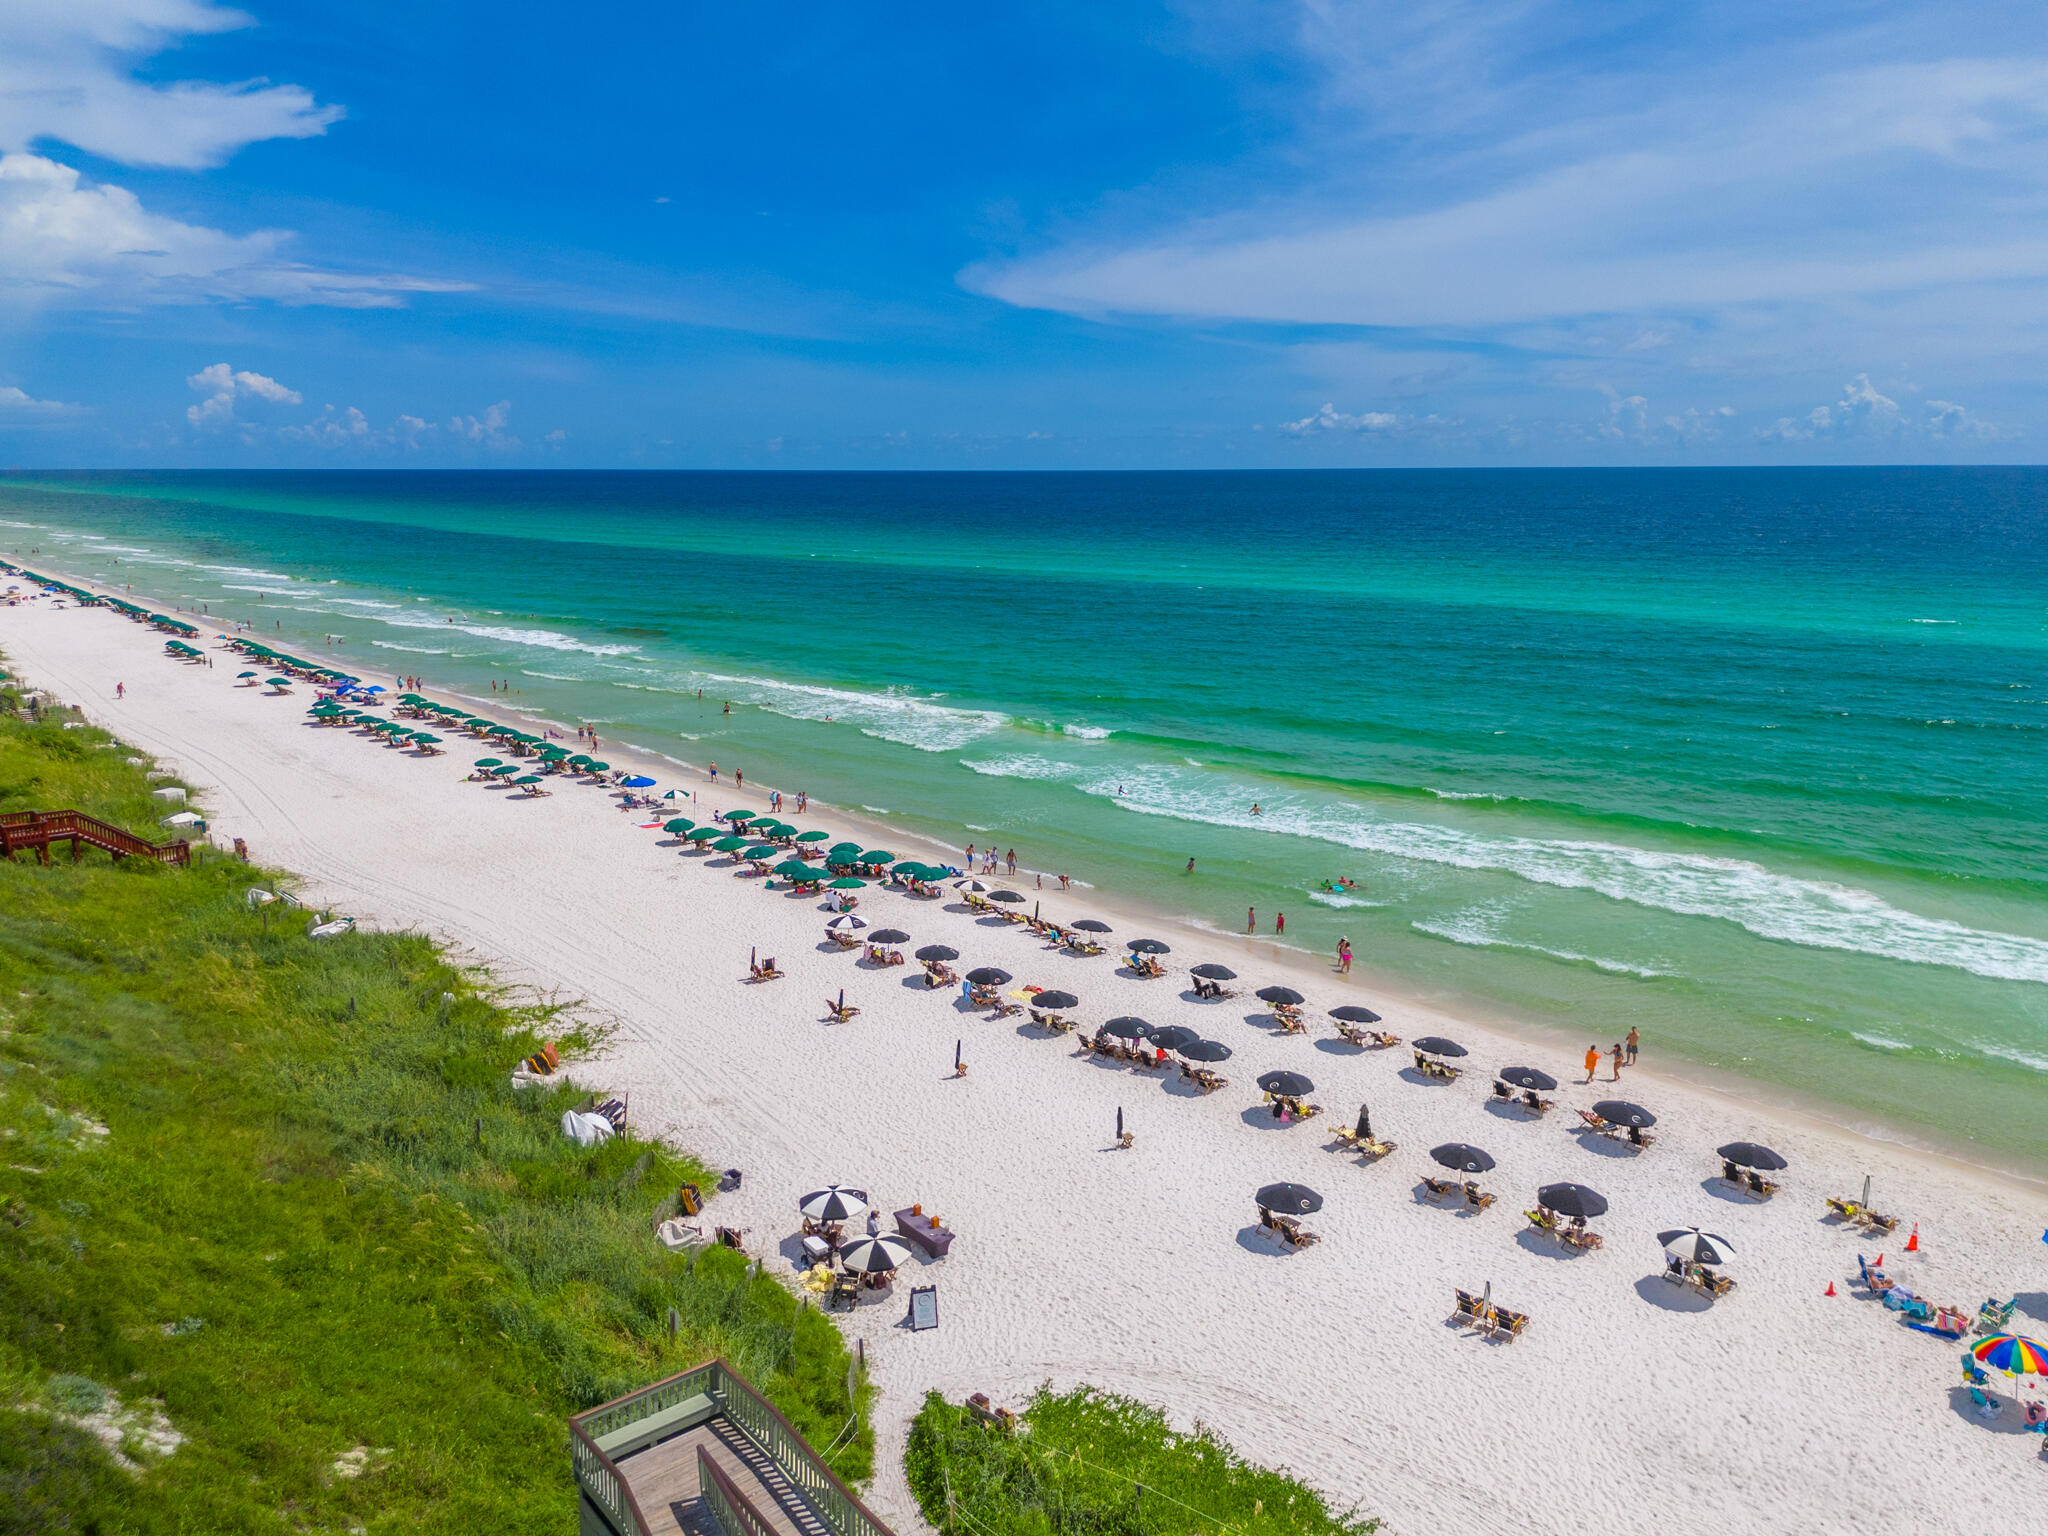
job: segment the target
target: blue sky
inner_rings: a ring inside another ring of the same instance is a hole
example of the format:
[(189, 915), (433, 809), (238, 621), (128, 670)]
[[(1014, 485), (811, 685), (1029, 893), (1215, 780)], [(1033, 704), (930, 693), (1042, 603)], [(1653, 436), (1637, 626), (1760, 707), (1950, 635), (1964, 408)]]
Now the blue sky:
[(12, 0), (0, 10), (0, 462), (28, 465), (1066, 467), (2040, 461), (2048, 428), (2048, 16), (2039, 7), (1307, 0), (983, 8), (923, 4), (471, 6), (125, 0)]

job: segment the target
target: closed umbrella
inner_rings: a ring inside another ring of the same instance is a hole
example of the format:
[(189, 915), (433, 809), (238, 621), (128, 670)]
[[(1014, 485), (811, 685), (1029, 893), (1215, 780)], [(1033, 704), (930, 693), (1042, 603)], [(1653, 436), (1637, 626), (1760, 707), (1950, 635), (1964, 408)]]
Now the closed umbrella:
[(1610, 1101), (1599, 1101), (1594, 1106), (1594, 1113), (1613, 1124), (1645, 1129), (1657, 1123), (1657, 1117), (1646, 1109), (1627, 1101)]
[(1381, 1016), (1368, 1008), (1357, 1005), (1344, 1005), (1330, 1010), (1331, 1016), (1341, 1021), (1365, 1024), (1381, 1022)]
[(1767, 1146), (1748, 1142), (1732, 1142), (1717, 1149), (1718, 1155), (1739, 1165), (1769, 1171), (1784, 1170), (1788, 1165), (1785, 1159)]
[(1259, 1209), (1286, 1215), (1304, 1215), (1322, 1209), (1323, 1199), (1318, 1193), (1303, 1185), (1283, 1182), (1261, 1187), (1254, 1197)]
[(1273, 1070), (1259, 1075), (1257, 1085), (1266, 1093), (1282, 1097), (1300, 1097), (1314, 1091), (1314, 1084), (1305, 1074), (1284, 1070)]
[(940, 963), (959, 959), (959, 952), (951, 947), (943, 944), (935, 944), (922, 947), (915, 952), (915, 957), (921, 961)]
[(1362, 1102), (1355, 1126), (1355, 1136), (1361, 1140), (1374, 1140), (1369, 1114), (1369, 1107)]
[(1054, 989), (1042, 991), (1037, 994), (1034, 1000), (1034, 1006), (1044, 1010), (1057, 1010), (1074, 1008), (1078, 1003), (1078, 998), (1072, 993)]
[(1716, 1234), (1705, 1233), (1695, 1226), (1658, 1233), (1658, 1240), (1665, 1250), (1679, 1258), (1704, 1265), (1720, 1265), (1735, 1251), (1728, 1240)]
[(799, 1206), (800, 1214), (813, 1221), (839, 1223), (864, 1215), (869, 1210), (869, 1198), (865, 1190), (835, 1184), (802, 1197)]
[(1540, 1092), (1555, 1090), (1558, 1085), (1556, 1079), (1536, 1069), (1524, 1067), (1508, 1067), (1499, 1074), (1501, 1080), (1511, 1085)]
[(904, 931), (894, 928), (882, 928), (874, 931), (870, 936), (872, 941), (879, 944), (898, 944), (906, 942), (910, 936)]
[(1151, 954), (1156, 955), (1171, 953), (1170, 947), (1161, 941), (1146, 938), (1128, 941), (1126, 948), (1134, 953)]
[(1600, 1216), (1608, 1210), (1608, 1203), (1604, 1196), (1586, 1186), (1566, 1182), (1547, 1185), (1540, 1188), (1537, 1195), (1539, 1206), (1566, 1216), (1588, 1219)]
[(1285, 1006), (1298, 1006), (1304, 1002), (1303, 995), (1292, 989), (1282, 986), (1270, 986), (1261, 989), (1255, 994), (1259, 999), (1270, 1004)]
[(1177, 1048), (1177, 1054), (1188, 1060), (1209, 1063), (1219, 1062), (1229, 1059), (1232, 1054), (1231, 1048), (1219, 1042), (1203, 1039), (1199, 1039)]
[(1224, 965), (1213, 963), (1205, 963), (1191, 967), (1191, 974), (1204, 979), (1222, 981), (1236, 979), (1237, 973)]
[(1153, 1035), (1152, 1026), (1142, 1019), (1134, 1016), (1123, 1016), (1108, 1021), (1103, 1027), (1110, 1035), (1127, 1040), (1147, 1039)]
[(1439, 1164), (1453, 1170), (1468, 1173), (1483, 1173), (1496, 1167), (1495, 1160), (1482, 1149), (1461, 1143), (1450, 1143), (1433, 1148), (1430, 1155)]
[(892, 1234), (858, 1238), (839, 1250), (838, 1260), (845, 1272), (857, 1274), (878, 1274), (896, 1270), (910, 1259), (910, 1249), (902, 1239)]
[(995, 987), (1004, 985), (1013, 979), (1009, 973), (997, 967), (981, 967), (967, 973), (967, 980), (975, 986)]
[(1197, 1032), (1185, 1026), (1176, 1025), (1155, 1029), (1150, 1037), (1154, 1046), (1163, 1050), (1177, 1052), (1200, 1038)]
[(1428, 1054), (1452, 1057), (1463, 1057), (1470, 1053), (1465, 1048), (1452, 1041), (1439, 1037), (1424, 1037), (1413, 1042), (1414, 1048)]

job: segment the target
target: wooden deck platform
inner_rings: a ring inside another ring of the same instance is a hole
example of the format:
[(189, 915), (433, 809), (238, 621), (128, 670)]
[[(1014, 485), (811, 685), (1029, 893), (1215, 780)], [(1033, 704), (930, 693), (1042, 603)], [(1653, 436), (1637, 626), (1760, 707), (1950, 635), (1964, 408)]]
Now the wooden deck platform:
[(724, 1536), (701, 1497), (697, 1448), (703, 1446), (718, 1467), (779, 1536), (835, 1536), (834, 1532), (771, 1459), (728, 1420), (721, 1417), (621, 1459), (617, 1465), (647, 1521), (650, 1536)]

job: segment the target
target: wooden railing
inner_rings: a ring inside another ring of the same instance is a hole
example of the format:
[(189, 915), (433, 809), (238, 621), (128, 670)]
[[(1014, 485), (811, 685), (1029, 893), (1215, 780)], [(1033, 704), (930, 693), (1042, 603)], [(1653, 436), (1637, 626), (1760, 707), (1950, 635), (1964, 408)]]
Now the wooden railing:
[[(715, 1359), (590, 1410), (570, 1420), (577, 1479), (594, 1502), (609, 1515), (622, 1536), (645, 1536), (647, 1527), (624, 1477), (596, 1441), (702, 1393), (716, 1402), (724, 1417), (761, 1449), (839, 1536), (894, 1536), (825, 1464), (778, 1410), (721, 1359)], [(750, 1536), (747, 1532), (728, 1526), (728, 1536)]]
[(0, 853), (11, 859), (19, 849), (36, 849), (42, 862), (47, 862), (50, 842), (71, 839), (75, 858), (81, 844), (102, 848), (116, 858), (136, 856), (182, 866), (190, 864), (190, 844), (183, 839), (160, 845), (73, 809), (50, 812), (25, 811), (0, 814)]
[(700, 1494), (710, 1507), (724, 1536), (778, 1536), (774, 1528), (717, 1465), (701, 1442), (696, 1449)]

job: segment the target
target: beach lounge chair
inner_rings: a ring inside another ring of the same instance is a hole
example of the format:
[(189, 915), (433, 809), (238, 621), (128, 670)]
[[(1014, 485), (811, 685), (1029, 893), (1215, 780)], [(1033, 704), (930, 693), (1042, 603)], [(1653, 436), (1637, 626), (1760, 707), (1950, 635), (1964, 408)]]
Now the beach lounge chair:
[(1568, 1225), (1556, 1229), (1556, 1237), (1564, 1245), (1588, 1251), (1604, 1246), (1604, 1240), (1600, 1234), (1584, 1226)]
[(1513, 1103), (1516, 1099), (1516, 1095), (1513, 1089), (1503, 1081), (1496, 1079), (1492, 1085), (1491, 1092), (1493, 1100), (1504, 1103)]
[(1885, 1216), (1865, 1209), (1858, 1220), (1869, 1233), (1887, 1234), (1893, 1231), (1899, 1223), (1899, 1218)]
[(844, 1003), (842, 999), (826, 999), (827, 1012), (834, 1022), (844, 1023), (849, 1021), (861, 1011), (858, 1006)]
[(1583, 1123), (1581, 1129), (1588, 1129), (1603, 1135), (1612, 1135), (1620, 1128), (1593, 1112), (1584, 1108), (1576, 1111)]
[(750, 982), (760, 982), (780, 978), (785, 974), (778, 969), (774, 958), (770, 957), (750, 965)]
[(1154, 956), (1143, 955), (1132, 958), (1129, 968), (1135, 976), (1145, 979), (1162, 979), (1167, 974), (1163, 965)]
[(1968, 1389), (1973, 1406), (1980, 1416), (1987, 1418), (1997, 1417), (2003, 1411), (2003, 1404), (1994, 1396), (1978, 1386), (1972, 1386)]
[(829, 1299), (830, 1306), (836, 1310), (843, 1307), (849, 1309), (856, 1307), (859, 1301), (860, 1283), (858, 1276), (848, 1273), (835, 1276)]
[(1180, 1065), (1182, 1078), (1199, 1088), (1205, 1094), (1227, 1086), (1227, 1080), (1209, 1068), (1190, 1065), (1184, 1062)]
[(1525, 1217), (1531, 1226), (1556, 1236), (1558, 1229), (1557, 1219), (1553, 1212), (1540, 1207), (1525, 1211)]
[(1831, 1215), (1849, 1223), (1857, 1223), (1863, 1216), (1863, 1208), (1855, 1201), (1827, 1197), (1826, 1202)]
[(1528, 1325), (1529, 1317), (1525, 1314), (1496, 1306), (1489, 1309), (1485, 1323), (1487, 1331), (1495, 1338), (1504, 1338), (1510, 1341), (1519, 1337)]
[(1860, 1277), (1865, 1288), (1880, 1295), (1894, 1288), (1897, 1283), (1884, 1275), (1881, 1270), (1870, 1265), (1860, 1253), (1858, 1259)]
[(1394, 1142), (1381, 1140), (1375, 1137), (1369, 1137), (1358, 1143), (1361, 1154), (1374, 1161), (1381, 1159), (1395, 1151), (1398, 1145)]
[(986, 1393), (975, 1393), (966, 1399), (966, 1407), (973, 1418), (1007, 1436), (1014, 1436), (1020, 1423), (1019, 1416), (1011, 1410), (993, 1407)]
[(925, 968), (928, 987), (935, 988), (949, 986), (957, 986), (959, 982), (959, 975), (943, 962), (935, 961), (922, 962)]
[(1494, 1202), (1496, 1197), (1492, 1194), (1479, 1190), (1475, 1183), (1468, 1181), (1463, 1184), (1464, 1201), (1467, 1209), (1476, 1213), (1484, 1210)]
[(1521, 1106), (1530, 1110), (1536, 1117), (1540, 1118), (1550, 1112), (1554, 1105), (1554, 1101), (1540, 1097), (1534, 1089), (1524, 1091), (1519, 1101)]
[(1464, 1187), (1460, 1182), (1453, 1180), (1440, 1180), (1424, 1175), (1421, 1181), (1426, 1188), (1430, 1199), (1456, 1198), (1462, 1201), (1464, 1194)]
[(1990, 1298), (1979, 1309), (1974, 1327), (1977, 1334), (1988, 1335), (2005, 1332), (2016, 1310), (2017, 1297), (2002, 1303)]
[(714, 1239), (718, 1246), (728, 1248), (736, 1252), (745, 1253), (745, 1246), (742, 1234), (738, 1229), (719, 1225), (715, 1230)]
[(1453, 1291), (1456, 1298), (1453, 1316), (1455, 1320), (1476, 1327), (1483, 1325), (1485, 1311), (1479, 1298), (1458, 1289)]
[(1989, 1377), (1979, 1366), (1970, 1350), (1966, 1349), (1962, 1352), (1961, 1363), (1964, 1382), (1968, 1385), (1988, 1385)]
[(838, 930), (826, 929), (826, 937), (833, 942), (842, 950), (850, 950), (862, 947), (860, 941), (849, 932)]
[(1390, 1048), (1400, 1043), (1400, 1036), (1388, 1032), (1368, 1030), (1365, 1034), (1365, 1041), (1371, 1048), (1378, 1049)]

